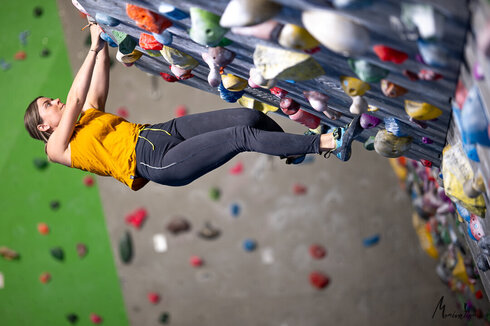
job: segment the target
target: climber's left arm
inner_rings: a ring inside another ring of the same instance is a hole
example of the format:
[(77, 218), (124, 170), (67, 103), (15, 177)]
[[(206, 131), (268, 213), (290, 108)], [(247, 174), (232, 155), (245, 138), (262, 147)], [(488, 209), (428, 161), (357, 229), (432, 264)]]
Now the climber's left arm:
[(108, 47), (107, 42), (101, 50), (97, 53), (96, 60), (91, 81), (89, 90), (87, 95), (86, 102), (84, 106), (84, 110), (91, 108), (94, 108), (105, 112), (105, 104), (107, 99), (109, 87), (109, 78), (110, 60), (108, 51)]

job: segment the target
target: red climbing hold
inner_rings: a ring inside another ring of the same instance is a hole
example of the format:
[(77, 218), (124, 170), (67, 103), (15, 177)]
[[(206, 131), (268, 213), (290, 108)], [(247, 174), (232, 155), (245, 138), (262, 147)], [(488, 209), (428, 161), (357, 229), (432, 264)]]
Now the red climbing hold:
[(243, 163), (241, 162), (239, 162), (234, 165), (234, 166), (230, 168), (229, 172), (231, 173), (229, 174), (236, 175), (241, 174), (243, 171)]
[(102, 317), (101, 317), (98, 315), (94, 313), (91, 313), (90, 315), (90, 319), (92, 323), (97, 324), (103, 323), (102, 322)]
[(40, 282), (45, 284), (49, 282), (51, 280), (51, 276), (50, 273), (45, 272), (41, 274), (39, 280), (40, 278)]
[(22, 51), (18, 51), (14, 56), (14, 59), (17, 60), (25, 60), (26, 58), (26, 52), (21, 50)]
[(296, 195), (302, 195), (306, 193), (307, 192), (307, 188), (306, 186), (302, 184), (297, 183), (293, 185), (293, 193)]
[(160, 301), (160, 297), (157, 293), (153, 292), (149, 292), (151, 293), (148, 293), (148, 299), (151, 303), (156, 304)]
[(190, 262), (191, 266), (195, 267), (199, 267), (203, 265), (204, 263), (202, 259), (200, 257), (196, 256), (192, 256), (190, 259)]
[(125, 220), (127, 224), (132, 224), (135, 228), (140, 229), (147, 216), (147, 211), (143, 208), (141, 208), (136, 210), (127, 216)]
[(188, 112), (187, 113), (187, 109), (185, 105), (179, 105), (175, 110), (175, 116), (178, 117), (186, 116)]
[(126, 107), (122, 106), (123, 107), (119, 107), (116, 111), (116, 114), (125, 119), (128, 118), (129, 114)]
[(409, 56), (405, 53), (400, 51), (383, 45), (376, 45), (372, 48), (381, 61), (389, 61), (394, 63), (399, 64), (403, 63), (408, 57)]
[(318, 46), (310, 49), (308, 49), (302, 51), (308, 54), (313, 54), (318, 52), (321, 51), (321, 47)]
[(126, 10), (128, 17), (134, 20), (139, 27), (153, 33), (161, 34), (164, 30), (172, 25), (171, 21), (149, 10), (139, 7), (135, 5), (127, 4), (126, 6)]
[(313, 286), (318, 289), (322, 289), (326, 287), (329, 283), (330, 280), (329, 279), (326, 275), (321, 272), (317, 271), (313, 271), (315, 272), (310, 273), (310, 282), (312, 285)]
[(408, 79), (412, 81), (416, 81), (419, 80), (419, 75), (414, 72), (407, 70), (403, 70), (403, 75), (407, 77)]
[(168, 82), (175, 82), (179, 80), (175, 77), (175, 76), (162, 72), (160, 74), (162, 78)]
[(301, 109), (300, 109), (295, 113), (288, 117), (292, 120), (300, 123), (311, 129), (316, 129), (320, 124), (320, 118), (308, 112)]
[(324, 247), (320, 245), (316, 244), (314, 244), (310, 246), (309, 251), (312, 258), (316, 259), (320, 259), (326, 256), (326, 251)]
[(83, 182), (85, 186), (90, 187), (94, 185), (94, 178), (91, 176), (89, 175), (84, 177)]
[(163, 44), (159, 43), (155, 38), (154, 36), (149, 34), (143, 33), (141, 33), (139, 41), (139, 45), (142, 49), (149, 50), (154, 50), (159, 51), (163, 49)]
[(475, 292), (475, 296), (477, 299), (481, 299), (483, 298), (483, 294), (481, 290), (479, 290)]
[(289, 92), (285, 90), (278, 87), (274, 87), (270, 89), (271, 94), (272, 94), (281, 99), (285, 97), (288, 93)]
[(292, 115), (296, 113), (297, 113), (300, 108), (300, 106), (297, 102), (290, 98), (284, 97), (282, 97), (280, 101), (280, 107), (284, 114), (288, 115)]
[(421, 80), (434, 81), (442, 79), (443, 77), (441, 74), (437, 73), (432, 70), (426, 69), (422, 69), (418, 74), (418, 76)]
[(38, 232), (43, 235), (47, 235), (49, 232), (49, 228), (47, 224), (43, 223), (39, 223), (38, 226)]
[(430, 167), (432, 166), (432, 162), (429, 161), (424, 159), (421, 159), (421, 161), (422, 165), (426, 167)]

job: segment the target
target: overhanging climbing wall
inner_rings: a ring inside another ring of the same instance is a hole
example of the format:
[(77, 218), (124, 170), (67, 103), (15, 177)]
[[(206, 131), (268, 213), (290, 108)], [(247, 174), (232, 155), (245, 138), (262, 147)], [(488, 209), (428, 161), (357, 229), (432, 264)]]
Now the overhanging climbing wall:
[[(240, 104), (261, 109), (265, 106), (245, 99), (250, 98), (274, 106), (265, 108), (281, 114), (279, 94), (274, 95), (268, 88), (275, 86), (287, 92), (286, 96), (299, 104), (302, 110), (315, 116), (326, 126), (339, 126), (348, 123), (355, 114), (363, 113), (380, 120), (377, 126), (368, 125), (358, 140), (364, 142), (384, 129), (388, 129), (387, 138), (376, 138), (389, 147), (384, 149), (384, 155), (398, 156), (402, 155), (439, 166), (451, 115), (450, 101), (453, 96), (458, 76), (469, 15), (465, 1), (445, 1), (441, 0), (421, 1), (340, 1), (300, 0), (254, 1), (261, 9), (250, 15), (252, 21), (240, 22), (246, 12), (237, 5), (246, 2), (225, 0), (205, 1), (147, 0), (111, 1), (79, 0), (78, 7), (96, 19), (116, 45), (138, 43), (143, 34), (153, 34), (128, 16), (127, 5), (131, 4), (149, 10), (171, 22), (170, 27), (160, 22), (157, 39), (165, 45), (182, 52), (197, 60), (196, 66), (178, 52), (148, 51), (136, 44), (136, 50), (144, 54), (133, 64), (142, 70), (157, 75), (165, 72), (168, 80), (181, 76), (178, 82), (220, 95), (219, 87), (212, 87), (208, 81), (210, 68), (201, 55), (219, 45), (234, 53), (235, 57), (221, 72), (249, 80), (251, 68), (256, 68), (251, 81), (266, 87), (246, 87)], [(243, 35), (251, 29), (223, 29), (218, 23), (220, 17), (213, 16), (201, 25), (199, 19), (210, 15), (193, 8), (199, 8), (223, 18), (226, 9), (228, 25), (247, 25), (268, 22), (275, 28), (261, 28), (261, 35)], [(323, 102), (305, 98), (304, 92), (318, 92), (329, 97), (327, 113), (321, 112)], [(296, 115), (290, 117), (305, 122), (310, 127), (315, 126), (315, 118)], [(118, 50), (128, 53), (119, 59), (130, 63), (132, 48)], [(316, 40), (303, 30), (297, 32), (297, 26), (304, 27), (321, 42), (318, 49)], [(343, 76), (357, 78), (340, 81)], [(329, 119), (336, 115), (341, 117), (335, 120)], [(188, 73), (191, 66), (193, 78)], [(279, 23), (271, 23), (269, 19), (273, 19)], [(225, 37), (217, 37), (221, 32)]]

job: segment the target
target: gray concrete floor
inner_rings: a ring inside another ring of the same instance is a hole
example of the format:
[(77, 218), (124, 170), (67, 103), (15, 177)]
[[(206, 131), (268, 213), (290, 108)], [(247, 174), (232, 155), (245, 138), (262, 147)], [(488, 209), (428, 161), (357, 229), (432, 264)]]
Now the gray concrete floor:
[[(356, 143), (351, 161), (342, 164), (335, 158), (325, 160), (318, 155), (312, 163), (299, 166), (286, 166), (280, 159), (253, 153), (241, 154), (219, 169), (184, 187), (173, 188), (152, 184), (135, 193), (111, 178), (97, 178), (130, 323), (136, 326), (157, 325), (160, 312), (169, 311), (172, 325), (247, 325), (310, 326), (331, 324), (344, 325), (460, 325), (461, 321), (432, 316), (438, 300), (443, 296), (447, 312), (457, 312), (456, 299), (435, 274), (436, 262), (423, 252), (411, 223), (411, 207), (408, 197), (400, 188), (387, 159), (365, 150)], [(194, 113), (232, 106), (213, 95), (151, 77), (134, 67), (126, 68), (115, 61), (111, 76), (111, 90), (106, 110), (114, 113), (120, 105), (127, 107), (131, 122), (157, 123), (172, 119), (177, 105), (184, 104)], [(73, 70), (77, 70), (87, 51), (83, 44), (87, 33), (79, 31), (84, 22), (68, 1), (58, 0)], [(130, 265), (122, 265), (117, 254), (118, 239), (126, 229), (130, 229), (135, 247), (135, 257)], [(134, 230), (124, 223), (125, 215), (141, 206), (147, 209), (150, 217), (141, 230)], [(192, 231), (173, 237), (164, 227), (176, 215), (185, 216), (192, 224)], [(320, 292), (309, 285), (308, 276), (314, 270), (322, 271), (330, 277), (332, 283)], [(222, 230), (222, 235), (217, 240), (209, 241), (198, 238), (196, 232), (207, 221)], [(307, 249), (313, 243), (323, 244), (329, 253), (323, 260), (312, 260)], [(165, 234), (169, 251), (156, 254), (151, 238), (158, 233)], [(304, 128), (282, 117), (276, 117), (277, 121), (289, 132), (302, 133)], [(370, 248), (363, 247), (362, 239), (377, 233), (382, 237), (379, 244)], [(241, 247), (245, 238), (254, 238), (259, 245), (255, 252), (245, 252)], [(188, 264), (191, 255), (200, 255), (206, 264), (197, 270)], [(156, 305), (149, 304), (145, 296), (152, 291), (160, 293), (163, 299)], [(209, 200), (208, 191), (213, 186), (221, 188), (222, 196), (218, 201)], [(241, 205), (241, 214), (236, 219), (230, 216), (229, 205), (236, 202)], [(291, 189), (295, 183), (307, 185), (307, 193), (298, 197)], [(231, 175), (228, 170), (238, 162), (243, 162), (244, 172), (240, 175)], [(151, 92), (154, 83), (157, 91)]]

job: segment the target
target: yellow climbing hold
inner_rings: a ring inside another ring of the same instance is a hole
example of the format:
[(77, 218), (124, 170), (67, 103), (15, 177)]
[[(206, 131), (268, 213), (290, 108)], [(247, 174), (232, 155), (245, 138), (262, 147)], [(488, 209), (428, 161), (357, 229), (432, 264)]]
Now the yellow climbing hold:
[(322, 75), (325, 73), (320, 64), (310, 55), (278, 48), (266, 46), (260, 44), (256, 46), (253, 56), (255, 66), (260, 72), (265, 79), (276, 79), (300, 81), (309, 80)]
[(116, 56), (117, 60), (124, 63), (129, 64), (133, 63), (139, 59), (140, 59), (143, 54), (143, 53), (137, 50), (135, 50), (128, 54), (124, 54), (118, 51), (117, 55)]
[(419, 216), (415, 211), (412, 215), (412, 220), (413, 226), (419, 238), (420, 245), (425, 252), (430, 256), (435, 259), (437, 259), (439, 254), (437, 249), (434, 243), (434, 240), (431, 234), (428, 230), (425, 223)]
[(412, 137), (398, 137), (384, 129), (378, 131), (375, 138), (374, 145), (375, 151), (379, 154), (386, 157), (393, 158), (403, 156), (404, 153), (410, 149), (412, 141)]
[(279, 44), (285, 47), (290, 48), (297, 50), (307, 50), (315, 48), (319, 46), (320, 44), (306, 29), (294, 24), (285, 24), (279, 36), (278, 41)]
[(430, 120), (434, 119), (438, 117), (442, 114), (442, 111), (438, 108), (430, 104), (423, 102), (418, 102), (409, 100), (405, 100), (405, 110), (408, 115), (414, 119), (419, 120)]
[(278, 110), (278, 108), (268, 104), (255, 100), (255, 99), (244, 96), (242, 96), (238, 101), (238, 103), (244, 107), (250, 108), (253, 109), (260, 111), (264, 113), (271, 112), (269, 111), (274, 112)]
[(345, 76), (340, 76), (341, 85), (345, 93), (352, 97), (355, 96), (361, 96), (365, 94), (369, 89), (370, 91), (370, 85), (357, 78)]
[(171, 47), (164, 45), (162, 50), (160, 51), (165, 60), (171, 64), (177, 66), (182, 69), (189, 70), (193, 69), (199, 65), (198, 61), (189, 55)]
[(222, 74), (221, 77), (223, 85), (227, 90), (234, 91), (241, 91), (244, 89), (248, 86), (248, 82), (247, 80), (232, 74)]
[(160, 52), (156, 50), (145, 50), (145, 51), (149, 56), (154, 57), (160, 57), (162, 56)]
[(378, 109), (380, 108), (373, 105), (368, 105), (368, 110), (366, 111), (373, 112), (380, 110)]

